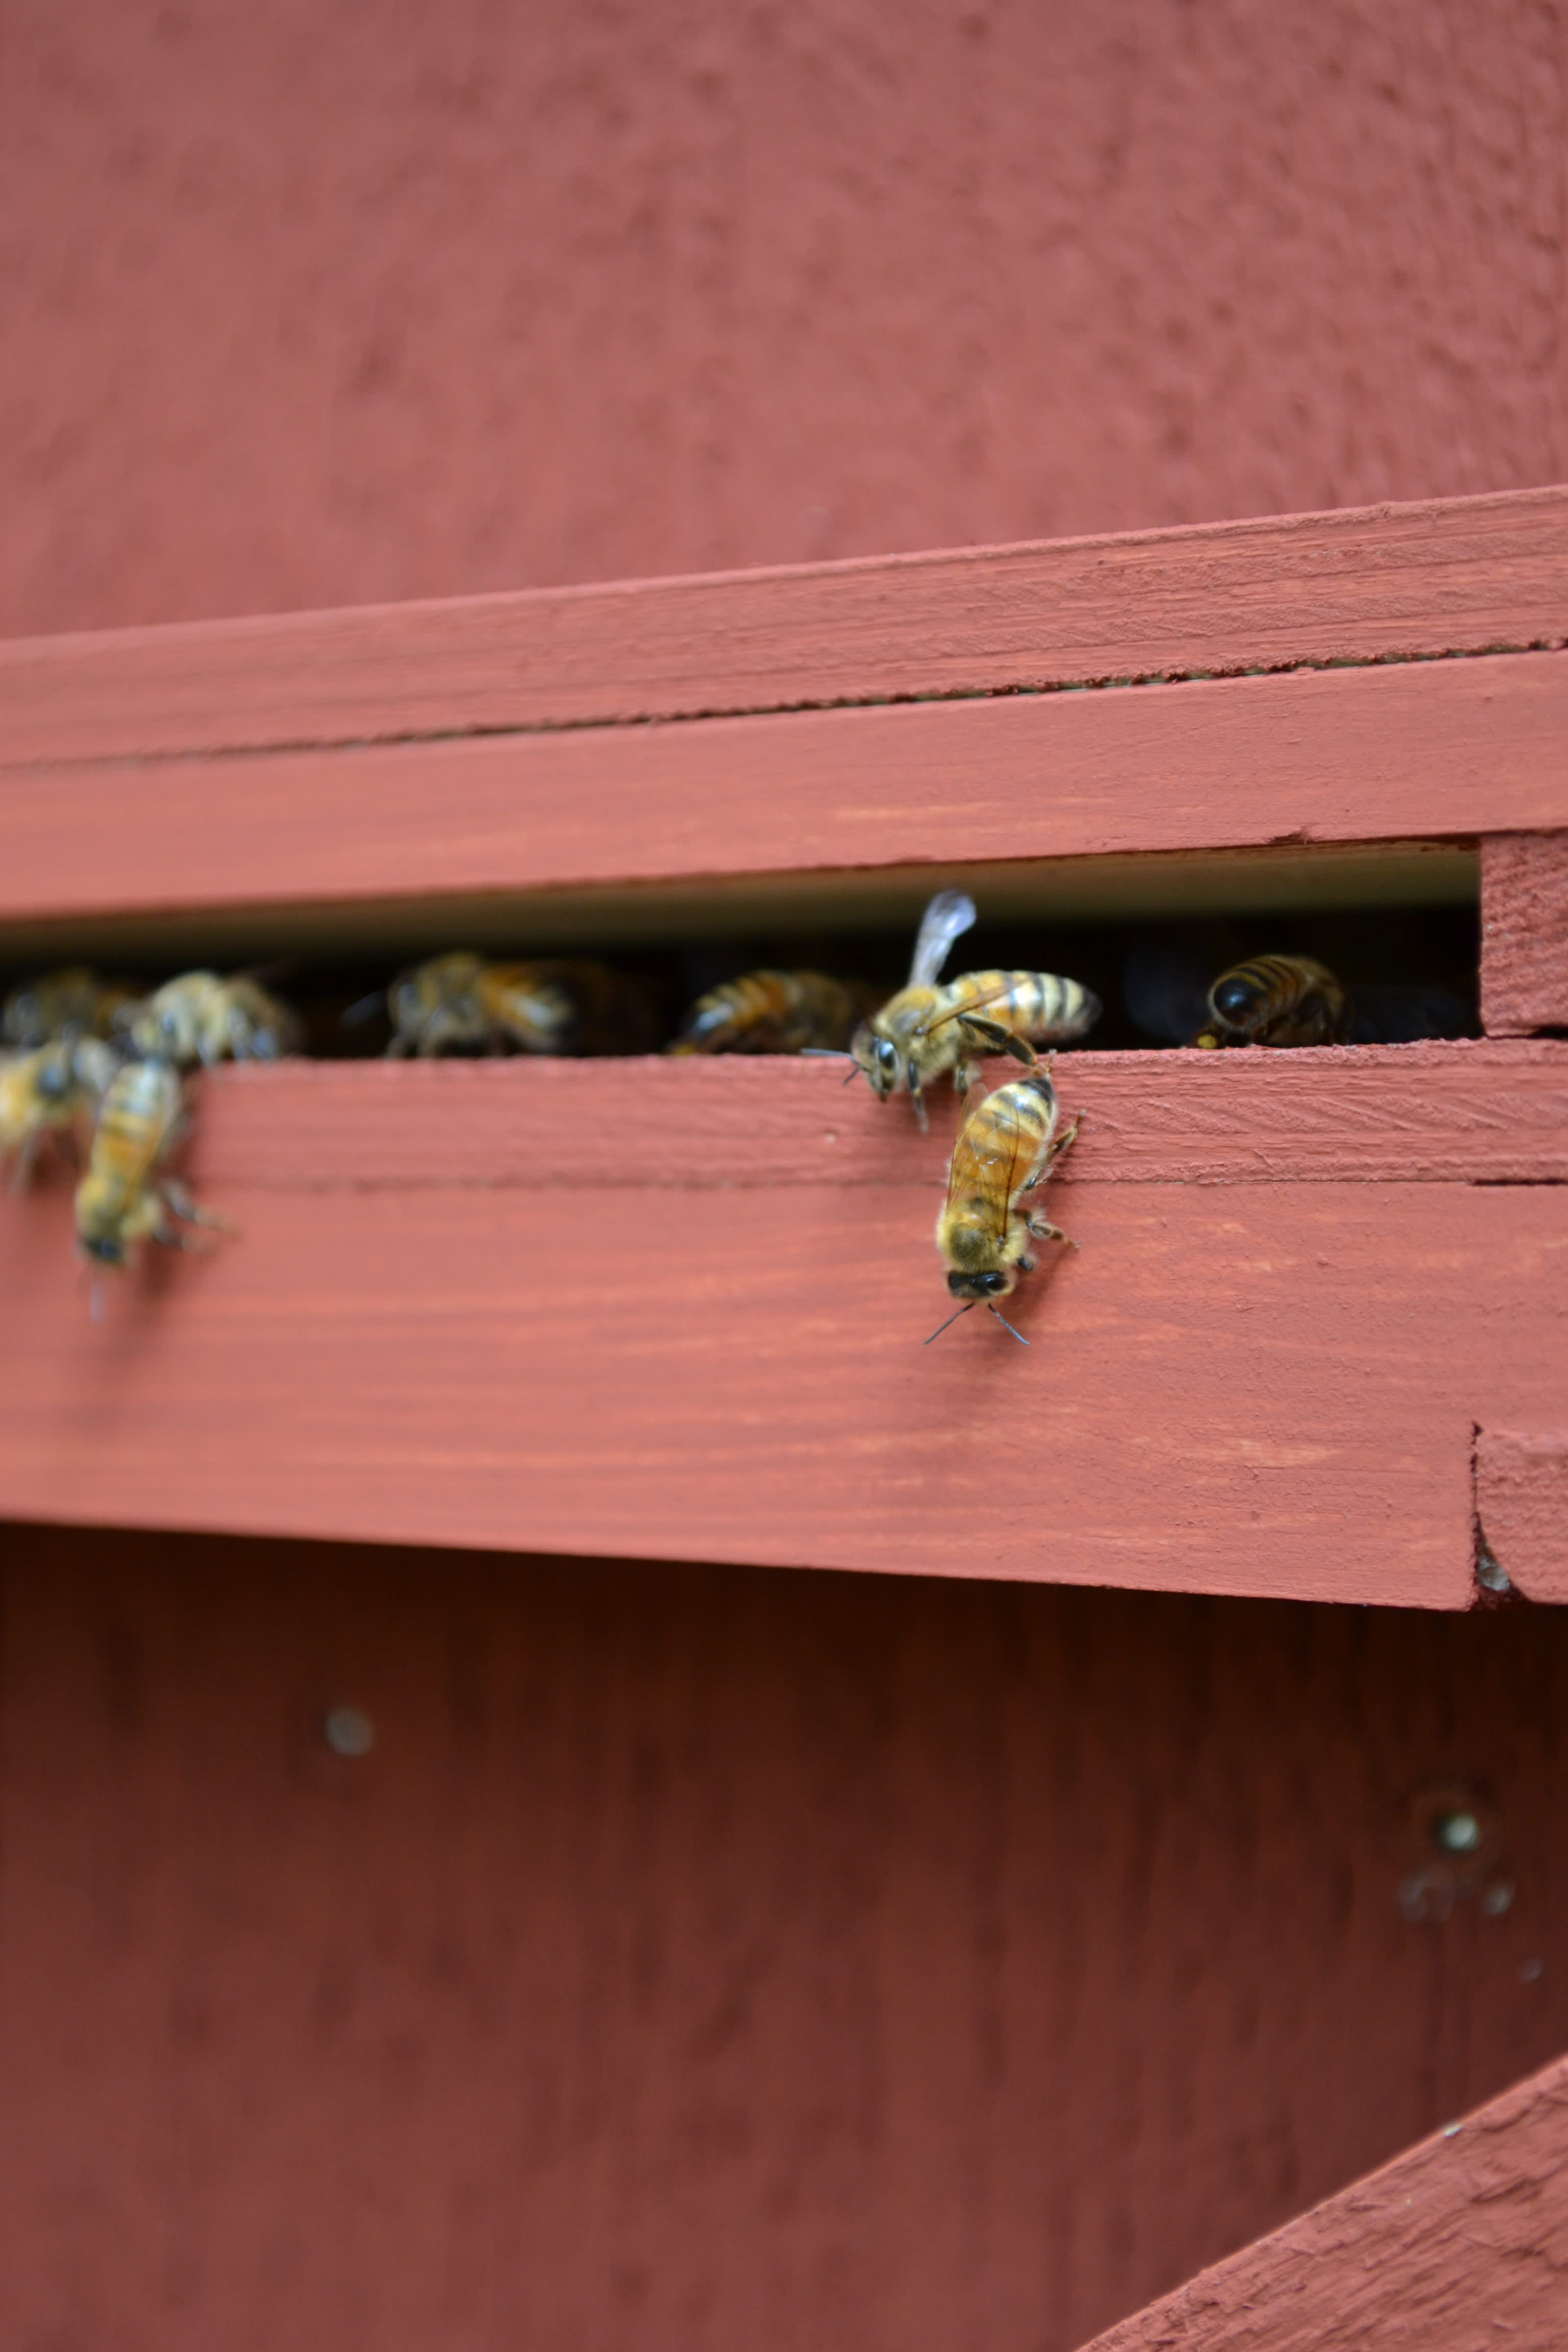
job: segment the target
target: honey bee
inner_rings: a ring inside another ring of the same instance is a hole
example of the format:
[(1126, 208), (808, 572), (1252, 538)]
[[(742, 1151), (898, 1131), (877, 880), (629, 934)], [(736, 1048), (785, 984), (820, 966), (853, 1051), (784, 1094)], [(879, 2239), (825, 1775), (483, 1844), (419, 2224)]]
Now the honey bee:
[(975, 1305), (984, 1304), (1014, 1338), (1029, 1344), (1001, 1314), (994, 1302), (1015, 1290), (1020, 1275), (1034, 1270), (1029, 1240), (1052, 1240), (1077, 1246), (1041, 1213), (1021, 1204), (1042, 1184), (1078, 1134), (1078, 1121), (1058, 1135), (1058, 1102), (1051, 1076), (1027, 1042), (996, 1024), (967, 1017), (965, 1025), (976, 1034), (966, 1041), (966, 1051), (1006, 1052), (1025, 1066), (1026, 1075), (1006, 1083), (977, 1102), (963, 1119), (952, 1150), (946, 1197), (937, 1222), (936, 1239), (950, 1293), (963, 1303), (931, 1337), (931, 1340)]
[(0, 1156), (16, 1155), (11, 1189), (24, 1188), (45, 1135), (59, 1138), (83, 1129), (119, 1066), (113, 1050), (100, 1039), (79, 1036), (59, 1039), (23, 1054), (0, 1057)]
[(865, 991), (818, 972), (763, 970), (748, 973), (700, 997), (686, 1013), (679, 1036), (666, 1050), (676, 1055), (730, 1053), (780, 1054), (846, 1049), (858, 1023), (869, 1008)]
[(75, 1208), (78, 1245), (82, 1255), (98, 1265), (124, 1266), (130, 1244), (145, 1237), (170, 1247), (192, 1248), (199, 1244), (179, 1229), (181, 1223), (233, 1231), (227, 1221), (198, 1206), (184, 1185), (160, 1171), (184, 1127), (181, 1078), (168, 1062), (160, 1058), (127, 1062), (119, 1068), (103, 1096), (94, 1129), (88, 1169), (76, 1191)]
[(0, 1034), (7, 1045), (26, 1049), (40, 1046), (57, 1039), (81, 1036), (107, 1037), (111, 1034), (118, 1013), (133, 1001), (134, 992), (126, 983), (102, 982), (86, 966), (61, 969), (22, 984), (7, 996), (0, 1020)]
[(250, 976), (241, 973), (226, 980), (211, 971), (195, 971), (176, 976), (144, 1000), (126, 1009), (120, 1021), (138, 1057), (162, 1059), (184, 1067), (198, 1062), (208, 1067), (226, 1058), (272, 1060), (295, 1049), (300, 1026), (292, 1012)]
[(602, 964), (578, 960), (500, 963), (466, 950), (437, 957), (400, 976), (388, 992), (387, 1004), (394, 1033), (388, 1055), (430, 1056), (456, 1049), (520, 1050), (542, 1055), (646, 1049), (652, 1042), (651, 1016), (635, 987)]
[(1348, 993), (1332, 971), (1310, 958), (1290, 955), (1265, 955), (1232, 967), (1215, 982), (1208, 993), (1209, 1020), (1191, 1042), (1205, 1049), (1248, 1045), (1279, 1047), (1309, 1046), (1342, 1041), (1350, 1025), (1352, 1009)]
[(1074, 981), (1041, 972), (991, 971), (965, 974), (942, 986), (936, 981), (953, 942), (976, 920), (973, 901), (962, 892), (940, 892), (926, 907), (915, 946), (909, 982), (856, 1033), (848, 1051), (880, 1100), (907, 1089), (921, 1126), (928, 1124), (922, 1097), (924, 1087), (950, 1071), (958, 1092), (966, 1092), (975, 1076), (973, 1016), (985, 1016), (982, 1025), (1036, 1042), (1066, 1040), (1087, 1033), (1100, 1013), (1099, 999)]

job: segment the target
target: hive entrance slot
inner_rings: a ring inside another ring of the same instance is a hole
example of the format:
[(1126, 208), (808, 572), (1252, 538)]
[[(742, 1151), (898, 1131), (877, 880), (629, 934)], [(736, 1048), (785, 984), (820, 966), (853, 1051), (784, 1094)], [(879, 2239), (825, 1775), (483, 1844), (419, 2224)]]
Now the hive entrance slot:
[(956, 884), (975, 898), (980, 919), (953, 952), (948, 971), (1013, 967), (1065, 973), (1095, 991), (1105, 1011), (1089, 1043), (1100, 1048), (1155, 1048), (1187, 1042), (1202, 1019), (1207, 983), (1239, 958), (1272, 953), (1314, 956), (1341, 974), (1357, 1003), (1353, 1043), (1475, 1034), (1478, 957), (1476, 854), (1463, 845), (1414, 844), (1322, 851), (1297, 846), (1223, 856), (1080, 858), (984, 866), (803, 875), (473, 898), (195, 910), (171, 917), (84, 919), (0, 929), (0, 974), (6, 982), (47, 965), (84, 960), (148, 983), (195, 963), (266, 969), (304, 1017), (306, 1053), (334, 1060), (380, 1054), (389, 1034), (381, 1013), (344, 1025), (344, 1011), (380, 993), (398, 969), (461, 945), (492, 956), (600, 958), (626, 975), (646, 1003), (647, 1017), (624, 1051), (668, 1041), (693, 997), (754, 967), (814, 968), (889, 992), (903, 983), (919, 913), (934, 887)]

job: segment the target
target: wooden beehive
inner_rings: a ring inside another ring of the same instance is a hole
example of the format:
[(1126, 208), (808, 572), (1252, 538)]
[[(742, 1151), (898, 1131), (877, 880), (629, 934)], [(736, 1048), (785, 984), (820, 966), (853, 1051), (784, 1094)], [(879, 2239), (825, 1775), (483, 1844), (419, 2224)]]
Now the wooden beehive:
[[(974, 1323), (925, 1351), (943, 1299), (931, 1238), (952, 1114), (927, 1138), (820, 1066), (763, 1063), (326, 1064), (220, 1071), (202, 1080), (191, 1171), (244, 1238), (206, 1261), (145, 1270), (89, 1321), (60, 1187), (11, 1203), (1, 1228), (0, 1511), (35, 1523), (669, 1563), (685, 1607), (747, 1615), (755, 1665), (770, 1568), (982, 1580), (999, 1656), (1016, 1633), (1029, 1689), (1076, 1722), (1074, 1680), (1038, 1664), (1058, 1634), (1097, 1658), (1142, 1639), (1105, 1597), (1006, 1601), (999, 1584), (1469, 1610), (1479, 1563), (1531, 1602), (1568, 1598), (1561, 1511), (1568, 1452), (1568, 492), (1547, 491), (1070, 544), (0, 645), (0, 919), (11, 955), (249, 953), (337, 939), (390, 950), (443, 927), (545, 943), (667, 937), (720, 909), (915, 908), (939, 881), (1029, 909), (1286, 904), (1479, 887), (1483, 1038), (1285, 1055), (1074, 1054), (1059, 1076), (1086, 1128), (1063, 1180), (1060, 1216), (1080, 1245), (1020, 1307), (1030, 1353)], [(1013, 2264), (943, 2245), (944, 2190), (896, 2179), (906, 2284), (821, 2283), (832, 2232), (776, 2261), (826, 2328), (952, 2328), (1055, 2294), (1054, 2345), (1173, 2281), (1399, 2146), (1370, 2094), (1342, 2084), (1305, 2165), (1211, 2165), (1205, 2213), (1116, 2255), (1115, 2193), (1101, 2189), (1097, 2251), (1017, 2266), (1032, 2208), (990, 2181), (1004, 2145), (1045, 2170), (1039, 2105), (1001, 2126), (993, 2091), (925, 2079), (927, 2154), (952, 2127), (986, 2143), (964, 2177)], [(730, 2224), (759, 2247), (768, 2199), (806, 2195), (783, 2148), (896, 2141), (871, 2086), (838, 2133), (785, 2119), (810, 2003), (763, 2060), (742, 1992), (675, 2032), (670, 2086), (599, 2086), (610, 2126), (647, 2099), (671, 2132), (769, 2155)], [(1291, 1893), (1252, 1940), (1311, 1937), (1351, 2014), (1399, 1999), (1398, 1837), (1367, 1820), (1332, 1931)], [(647, 2232), (676, 2225), (656, 2189), (616, 2227), (616, 2162), (587, 2128), (530, 2225), (532, 2261), (574, 2273), (563, 2178), (606, 2206), (581, 2226), (594, 2262), (628, 2263), (657, 2307), (646, 2341), (681, 2341), (681, 2294), (649, 2286)], [(983, 1889), (927, 2018), (917, 1958), (932, 1929), (914, 1870), (889, 1927), (910, 2047), (940, 2044), (950, 1997), (993, 2042), (1017, 2012)], [(1544, 1916), (1522, 1905), (1484, 2053), (1429, 2066), (1427, 2101), (1489, 2091), (1562, 2044), (1557, 1995), (1529, 1973)], [(1325, 1813), (1302, 1790), (1310, 1742), (1233, 1844), (1291, 1827), (1319, 1871), (1355, 1774), (1330, 1738)], [(731, 1969), (769, 1971), (769, 1934), (798, 1928), (829, 2007), (846, 1979), (830, 1906), (801, 1929), (787, 1885), (771, 1885)], [(520, 2020), (478, 2035), (443, 2130), (494, 2152), (508, 2134), (471, 2077), (485, 2046), (548, 2067), (548, 2030)], [(1071, 1898), (1042, 1861), (1020, 1946), (1087, 2000), (1052, 1903), (1089, 1934), (1096, 1863)], [(943, 1720), (941, 1646), (979, 1638), (950, 1592), (923, 1606), (897, 1587), (929, 1662), (897, 1703)], [(1214, 1710), (1248, 1670), (1240, 1618), (1164, 1617), (1173, 1654), (1227, 1657)], [(975, 1823), (942, 1786), (944, 1742), (921, 1733), (895, 1806), (944, 1806), (955, 1853)], [(688, 2231), (675, 2268), (741, 2328), (757, 2306)], [(602, 1821), (574, 1798), (559, 1822), (622, 1840), (626, 1875), (640, 1872), (635, 1769)], [(1175, 1776), (1194, 1730), (1150, 1670), (1150, 1751)], [(757, 2069), (699, 2115), (684, 2084), (733, 2035)], [(1453, 1727), (1391, 1738), (1379, 1801), (1396, 1805), (1417, 1748), (1462, 1763)], [(1074, 2110), (1080, 2063), (1040, 2046), (1023, 2064), (1033, 2100)], [(479, 1847), (446, 1963), (485, 1978)], [(1539, 2171), (1541, 2135), (1563, 2148), (1558, 2087), (1503, 2119)], [(1499, 1708), (1514, 1705), (1519, 1601), (1485, 1631)], [(419, 2036), (414, 1974), (369, 2003), (377, 2033)], [(1197, 1815), (1190, 1881), (1223, 1909), (1241, 1881), (1205, 1852)], [(1179, 2042), (1192, 2023), (1176, 1988), (1145, 2002), (1141, 2030)], [(355, 1643), (331, 1634), (300, 1706), (329, 1701)], [(844, 1852), (851, 1875), (891, 1831), (868, 1804)], [(232, 1987), (266, 2001), (266, 1939), (251, 1939)], [(855, 2044), (847, 2023), (801, 2063), (824, 2082)], [(1550, 1812), (1537, 1784), (1510, 1834), (1531, 1853)], [(544, 2284), (500, 2300), (521, 2326), (556, 2308)], [(246, 2060), (199, 2079), (267, 2104)], [(506, 1866), (555, 1885), (549, 1854), (525, 1838)], [(1085, 2131), (1103, 2183), (1121, 2161), (1115, 2133)], [(559, 1708), (528, 1676), (493, 1708)], [(534, 1759), (541, 1787), (574, 1751), (564, 1730)], [(1224, 2064), (1245, 2075), (1247, 2034), (1225, 2014)], [(1298, 2079), (1326, 2062), (1309, 2032), (1293, 2049)], [(376, 1801), (420, 1783), (391, 1757)], [(221, 2029), (194, 1989), (194, 2046)], [(1144, 1885), (1135, 1940), (1168, 1899)], [(243, 1581), (241, 1549), (199, 1554)], [(411, 1675), (417, 1641), (374, 1671)], [(487, 1601), (465, 1639), (498, 1639)], [(1324, 2224), (1345, 2265), (1363, 2240)], [(670, 1685), (705, 1720), (686, 1665)]]

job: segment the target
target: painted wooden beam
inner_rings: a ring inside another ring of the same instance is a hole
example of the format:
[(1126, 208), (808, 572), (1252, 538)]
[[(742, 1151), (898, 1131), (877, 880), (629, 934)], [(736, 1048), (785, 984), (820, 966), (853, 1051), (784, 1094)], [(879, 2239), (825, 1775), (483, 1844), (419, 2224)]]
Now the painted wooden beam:
[[(1056, 1197), (1079, 1249), (1032, 1278), (1016, 1305), (1027, 1349), (979, 1313), (924, 1347), (949, 1304), (933, 1245), (941, 1147), (914, 1139), (902, 1113), (837, 1094), (833, 1071), (617, 1066), (228, 1073), (207, 1089), (195, 1160), (205, 1195), (243, 1228), (209, 1259), (148, 1263), (91, 1322), (62, 1185), (5, 1204), (0, 1219), (0, 1514), (24, 1517), (1463, 1607), (1474, 1592), (1473, 1431), (1527, 1427), (1540, 1397), (1568, 1391), (1568, 1193), (1561, 1185), (1444, 1180), (1467, 1155), (1439, 1141), (1446, 1119), (1476, 1135), (1468, 1171), (1506, 1161), (1504, 1104), (1562, 1066), (1551, 1045), (1465, 1050), (1471, 1084), (1445, 1086), (1432, 1047), (1369, 1055), (1411, 1081), (1357, 1099), (1357, 1056), (1225, 1058), (1148, 1057), (1152, 1131), (1163, 1121), (1172, 1158), (1145, 1144), (1139, 1181), (1103, 1181), (1136, 1133), (1133, 1056), (1063, 1061), (1063, 1094), (1091, 1113), (1081, 1167)], [(774, 1085), (802, 1125), (794, 1148), (761, 1112)], [(1310, 1180), (1289, 1172), (1292, 1088)], [(728, 1091), (749, 1118), (712, 1115)], [(290, 1142), (290, 1104), (314, 1104)]]
[(15, 775), (0, 791), (0, 920), (258, 906), (291, 907), (677, 882), (1008, 860), (1412, 839), (1568, 827), (1568, 653), (1537, 654), (1047, 695), (219, 760), (184, 759)]
[[(461, 1187), (622, 1192), (654, 1186), (703, 1193), (716, 1189), (942, 1184), (957, 1110), (951, 1088), (932, 1094), (930, 1134), (921, 1137), (905, 1104), (879, 1105), (860, 1080), (845, 1087), (838, 1066), (806, 1060), (729, 1058), (604, 1063), (512, 1060), (300, 1062), (226, 1068), (200, 1080), (191, 1167), (202, 1186), (309, 1192)], [(1568, 1182), (1568, 1042), (1510, 1039), (1291, 1052), (1064, 1053), (1055, 1066), (1065, 1108), (1083, 1119), (1080, 1141), (1063, 1169), (1065, 1183)], [(571, 1158), (572, 1143), (606, 1124), (626, 1148)]]
[(1568, 2266), (1568, 2059), (1563, 2059), (1306, 2214), (1094, 2339), (1084, 2352), (1324, 2352), (1324, 2347), (1376, 2347), (1376, 2352), (1476, 2352), (1476, 2347), (1505, 2345), (1545, 2352), (1563, 2340), (1564, 2273)]
[(1524, 1035), (1548, 1029), (1568, 1029), (1568, 830), (1542, 835), (1500, 835), (1483, 842), (1481, 869), (1481, 1009), (1484, 1027), (1492, 1035)]
[(1050, 543), (342, 611), (0, 644), (0, 761), (46, 761), (316, 745), (1044, 688), (1087, 683), (1556, 646), (1568, 642), (1568, 489), (1555, 488)]

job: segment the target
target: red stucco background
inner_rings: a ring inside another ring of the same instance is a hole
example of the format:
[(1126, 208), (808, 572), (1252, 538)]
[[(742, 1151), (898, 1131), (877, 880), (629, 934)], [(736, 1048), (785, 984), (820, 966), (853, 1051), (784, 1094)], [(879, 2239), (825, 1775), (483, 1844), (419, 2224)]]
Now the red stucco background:
[(1568, 346), (1563, 338), (1568, 12), (1550, 0), (0, 0), (0, 630), (43, 630), (994, 541), (1537, 484), (1568, 475)]

